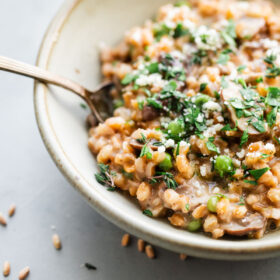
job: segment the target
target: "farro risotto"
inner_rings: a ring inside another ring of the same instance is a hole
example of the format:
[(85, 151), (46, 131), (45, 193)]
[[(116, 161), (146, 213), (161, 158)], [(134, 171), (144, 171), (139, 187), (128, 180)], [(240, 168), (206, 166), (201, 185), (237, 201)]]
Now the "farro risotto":
[(141, 27), (134, 27), (125, 34), (125, 38), (115, 49), (103, 46), (101, 54), (102, 72), (106, 80), (114, 80), (115, 87), (111, 92), (115, 108), (113, 116), (97, 126), (92, 126), (89, 131), (89, 149), (97, 156), (100, 172), (95, 175), (98, 182), (112, 190), (121, 189), (136, 197), (144, 214), (153, 217), (166, 217), (172, 225), (192, 232), (203, 231), (216, 239), (225, 235), (246, 236), (252, 238), (260, 238), (266, 233), (280, 227), (280, 17), (276, 8), (269, 2), (262, 1), (246, 2), (222, 0), (200, 0), (165, 5), (160, 8), (155, 20), (149, 20)]

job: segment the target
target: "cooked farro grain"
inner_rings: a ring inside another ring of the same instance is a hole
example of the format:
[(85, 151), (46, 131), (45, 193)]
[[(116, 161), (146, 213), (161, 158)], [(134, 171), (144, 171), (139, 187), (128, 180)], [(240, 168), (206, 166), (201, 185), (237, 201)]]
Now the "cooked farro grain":
[(180, 254), (180, 258), (182, 261), (187, 259), (187, 255), (182, 253)]
[(145, 246), (145, 241), (141, 239), (138, 239), (137, 246), (139, 252), (144, 252)]
[(62, 247), (60, 238), (58, 234), (53, 234), (52, 239), (53, 244), (56, 250), (60, 250), (61, 248)]
[(7, 261), (5, 261), (3, 265), (3, 276), (5, 277), (9, 276), (10, 272), (10, 263)]
[(6, 220), (3, 214), (0, 212), (0, 224), (4, 226), (8, 225), (7, 224)]
[(8, 212), (9, 217), (12, 217), (15, 213), (16, 209), (16, 205), (14, 204), (13, 204), (9, 207)]
[(154, 249), (151, 245), (146, 245), (145, 248), (145, 252), (148, 258), (153, 259), (155, 258), (155, 254)]
[(127, 247), (130, 243), (130, 238), (131, 238), (129, 234), (124, 234), (121, 241), (121, 244), (123, 247)]
[(20, 271), (19, 276), (19, 280), (25, 280), (28, 276), (30, 272), (30, 268), (28, 266), (24, 268)]
[(204, 1), (190, 0), (188, 5), (167, 4), (160, 8), (155, 19), (146, 22), (143, 26), (130, 28), (120, 45), (114, 48), (104, 47), (101, 54), (102, 72), (106, 80), (118, 81), (121, 87), (111, 90), (116, 108), (112, 117), (97, 126), (91, 121), (88, 146), (97, 157), (100, 169), (95, 179), (112, 190), (120, 189), (136, 197), (143, 213), (151, 217), (166, 217), (172, 225), (190, 231), (202, 230), (211, 234), (213, 238), (221, 238), (224, 234), (260, 238), (268, 230), (269, 223), (280, 224), (280, 40), (280, 10), (267, 1), (208, 0)]

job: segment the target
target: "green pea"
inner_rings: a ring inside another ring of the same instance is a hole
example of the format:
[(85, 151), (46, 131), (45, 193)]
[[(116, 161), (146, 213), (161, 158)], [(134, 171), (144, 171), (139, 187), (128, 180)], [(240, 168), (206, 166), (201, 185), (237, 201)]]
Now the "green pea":
[(187, 227), (188, 230), (192, 232), (193, 232), (197, 231), (201, 228), (202, 224), (200, 219), (196, 219), (198, 220), (194, 220), (189, 223)]
[(217, 196), (211, 196), (208, 201), (207, 203), (207, 207), (210, 212), (216, 212), (216, 210), (217, 204), (220, 198)]
[(199, 94), (197, 95), (196, 95), (195, 99), (195, 103), (197, 106), (201, 106), (205, 103), (206, 103), (212, 99), (207, 95), (203, 94)]
[(184, 122), (180, 119), (175, 120), (171, 121), (168, 125), (168, 132), (171, 136), (175, 137), (179, 137), (181, 133), (183, 133), (185, 129)]
[(215, 163), (215, 169), (219, 174), (222, 178), (223, 177), (225, 173), (229, 173), (233, 171), (233, 165), (232, 160), (229, 156), (221, 155), (217, 157)]
[(172, 166), (172, 158), (170, 154), (166, 153), (165, 152), (165, 157), (163, 161), (158, 165), (161, 170), (166, 171), (167, 171), (172, 168), (173, 164)]

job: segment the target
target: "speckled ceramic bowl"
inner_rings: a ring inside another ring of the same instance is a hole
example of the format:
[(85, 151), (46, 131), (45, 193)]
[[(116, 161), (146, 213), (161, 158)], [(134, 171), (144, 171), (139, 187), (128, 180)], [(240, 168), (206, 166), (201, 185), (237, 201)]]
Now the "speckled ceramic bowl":
[[(143, 215), (136, 203), (132, 199), (117, 192), (109, 192), (95, 181), (94, 174), (97, 170), (95, 161), (87, 146), (87, 131), (85, 125), (85, 119), (88, 112), (80, 107), (81, 100), (72, 94), (56, 87), (48, 87), (36, 82), (34, 89), (34, 100), (37, 122), (44, 142), (51, 156), (60, 170), (69, 181), (94, 208), (112, 222), (127, 231), (154, 244), (174, 251), (200, 257), (233, 260), (264, 258), (274, 256), (280, 253), (280, 232), (271, 233), (260, 240), (215, 240), (200, 234), (195, 234), (175, 228), (161, 220), (153, 219)], [(115, 44), (122, 37), (124, 32), (134, 25), (140, 24), (147, 18), (152, 17), (157, 8), (169, 0), (70, 0), (65, 3), (52, 22), (47, 32), (39, 52), (37, 65), (75, 80), (91, 89), (100, 82), (100, 68), (98, 56), (98, 45), (103, 41), (111, 45)]]

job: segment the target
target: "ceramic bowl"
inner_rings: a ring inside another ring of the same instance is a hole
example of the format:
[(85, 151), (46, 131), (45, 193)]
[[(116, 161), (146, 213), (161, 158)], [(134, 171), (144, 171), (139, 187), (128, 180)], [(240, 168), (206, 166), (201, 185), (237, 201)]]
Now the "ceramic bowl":
[[(202, 234), (196, 234), (175, 228), (163, 220), (149, 218), (144, 215), (134, 200), (118, 192), (110, 192), (95, 181), (94, 174), (97, 170), (96, 162), (87, 146), (88, 136), (85, 121), (88, 112), (80, 107), (81, 100), (69, 92), (53, 86), (47, 87), (40, 83), (35, 83), (34, 92), (34, 100), (36, 116), (39, 129), (44, 142), (51, 156), (59, 169), (74, 187), (97, 211), (113, 223), (131, 233), (154, 244), (177, 252), (199, 257), (228, 260), (255, 259), (270, 257), (280, 253), (280, 232), (272, 233), (259, 240), (214, 240)], [(144, 20), (153, 16), (160, 5), (165, 4), (168, 0), (75, 0), (66, 1), (50, 25), (41, 46), (37, 62), (39, 66), (73, 79), (92, 90), (100, 81), (99, 46), (101, 42), (111, 45), (116, 44), (122, 37), (125, 31), (135, 25), (143, 23)]]

